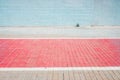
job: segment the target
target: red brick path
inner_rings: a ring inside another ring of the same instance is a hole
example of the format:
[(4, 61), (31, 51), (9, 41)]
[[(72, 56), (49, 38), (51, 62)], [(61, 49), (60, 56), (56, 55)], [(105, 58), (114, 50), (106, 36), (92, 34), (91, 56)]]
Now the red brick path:
[(101, 67), (108, 66), (120, 66), (120, 39), (0, 39), (0, 67), (88, 67), (103, 66)]

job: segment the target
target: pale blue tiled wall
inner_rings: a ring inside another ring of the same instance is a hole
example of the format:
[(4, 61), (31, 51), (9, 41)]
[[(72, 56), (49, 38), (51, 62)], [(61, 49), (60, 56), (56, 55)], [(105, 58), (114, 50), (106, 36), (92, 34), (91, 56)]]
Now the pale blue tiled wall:
[(0, 26), (5, 26), (9, 25), (10, 26), (21, 26), (19, 25), (28, 26), (47, 26), (66, 25), (64, 26), (70, 25), (74, 25), (77, 23), (79, 23), (81, 25), (119, 25), (120, 23), (120, 14), (119, 16), (120, 10), (120, 0), (0, 0)]
[(93, 20), (94, 24), (99, 25), (120, 25), (120, 0), (94, 0), (95, 9), (94, 12), (95, 13), (93, 19), (94, 17), (94, 22)]

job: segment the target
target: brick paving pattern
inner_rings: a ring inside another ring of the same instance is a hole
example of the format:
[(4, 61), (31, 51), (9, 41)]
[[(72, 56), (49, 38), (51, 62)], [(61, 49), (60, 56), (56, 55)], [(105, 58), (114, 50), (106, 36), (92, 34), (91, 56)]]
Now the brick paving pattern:
[(0, 39), (0, 67), (95, 67), (100, 66), (98, 67), (115, 66), (120, 66), (120, 39)]

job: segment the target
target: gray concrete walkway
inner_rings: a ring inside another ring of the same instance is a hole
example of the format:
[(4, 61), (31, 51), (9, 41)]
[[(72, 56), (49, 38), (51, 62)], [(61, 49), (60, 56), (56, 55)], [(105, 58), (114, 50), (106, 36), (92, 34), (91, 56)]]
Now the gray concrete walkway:
[(65, 70), (67, 71), (0, 71), (0, 80), (120, 80), (120, 71), (118, 70), (78, 70), (80, 71), (76, 70), (70, 70), (72, 71), (68, 70), (69, 71)]
[(80, 28), (74, 27), (0, 27), (0, 38), (54, 38), (52, 37), (57, 38), (67, 38), (67, 37), (77, 38), (81, 37), (79, 38), (116, 38), (120, 37), (120, 26), (115, 27), (113, 26), (114, 27), (100, 26), (102, 27), (98, 26), (99, 27), (95, 26), (94, 27), (90, 26), (87, 26), (85, 27), (78, 27)]

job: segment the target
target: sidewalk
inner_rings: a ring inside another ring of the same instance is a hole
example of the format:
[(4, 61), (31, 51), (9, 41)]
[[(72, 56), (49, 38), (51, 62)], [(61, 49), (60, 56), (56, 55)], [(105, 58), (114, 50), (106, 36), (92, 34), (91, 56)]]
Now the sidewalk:
[(120, 66), (120, 39), (0, 39), (0, 67), (99, 67), (116, 66)]
[[(41, 80), (120, 80), (120, 76), (119, 78), (120, 72), (120, 28), (118, 27), (111, 28), (107, 27), (96, 27), (74, 28), (55, 28), (45, 27), (47, 28), (39, 27), (34, 28), (32, 27), (28, 27), (30, 28), (24, 27), (0, 27), (0, 80), (36, 80), (40, 79)], [(52, 68), (55, 70), (48, 70)]]
[(102, 71), (97, 70), (99, 71), (95, 70), (97, 71), (90, 70), (92, 71), (81, 70), (83, 71), (76, 71), (72, 70), (74, 71), (8, 71), (0, 72), (0, 79), (3, 80), (120, 80), (120, 75), (119, 77), (120, 73), (120, 70), (114, 71), (115, 70), (106, 71), (100, 70)]
[(73, 26), (74, 27), (0, 27), (0, 38), (120, 38), (120, 27), (114, 27), (116, 26), (110, 27), (99, 27), (95, 26), (93, 27), (89, 26), (81, 27), (78, 28)]

